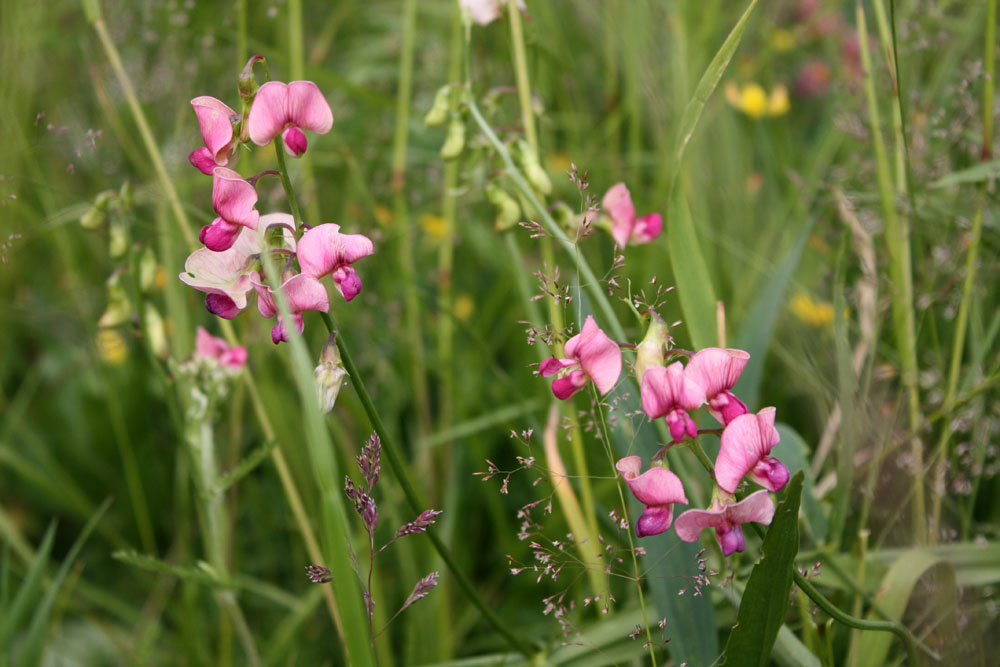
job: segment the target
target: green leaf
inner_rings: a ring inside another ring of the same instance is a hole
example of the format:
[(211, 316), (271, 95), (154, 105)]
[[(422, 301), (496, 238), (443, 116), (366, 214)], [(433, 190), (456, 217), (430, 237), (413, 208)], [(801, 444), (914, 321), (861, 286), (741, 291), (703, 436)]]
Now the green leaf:
[(743, 399), (752, 409), (756, 409), (758, 402), (758, 394), (763, 373), (765, 359), (775, 325), (782, 311), (782, 307), (786, 300), (786, 292), (796, 269), (800, 262), (802, 254), (813, 225), (811, 220), (802, 230), (783, 260), (765, 284), (743, 318), (743, 322), (736, 336), (736, 346), (750, 353), (753, 362), (747, 365), (733, 391)]
[(35, 603), (37, 594), (41, 585), (41, 580), (54, 540), (56, 525), (54, 521), (49, 524), (41, 544), (32, 561), (24, 580), (9, 607), (2, 609), (0, 616), (0, 655), (5, 655), (9, 649), (12, 636), (22, 618), (26, 616), (31, 607)]
[(182, 580), (214, 587), (228, 587), (232, 584), (223, 580), (213, 571), (199, 567), (176, 566), (149, 555), (130, 550), (115, 551), (111, 558), (145, 570), (170, 575)]
[(1000, 160), (994, 160), (989, 162), (980, 163), (968, 168), (950, 173), (929, 184), (928, 187), (932, 189), (941, 188), (970, 183), (976, 183), (996, 179), (1000, 174)]
[(791, 480), (786, 488), (784, 500), (780, 503), (761, 547), (762, 558), (754, 567), (743, 595), (735, 625), (726, 646), (724, 664), (738, 667), (749, 666), (763, 667), (769, 663), (773, 645), (789, 609), (788, 601), (792, 583), (792, 569), (799, 544), (798, 515), (804, 476), (800, 471)]
[(216, 494), (224, 493), (228, 488), (237, 482), (253, 470), (269, 456), (272, 450), (278, 443), (274, 440), (265, 443), (250, 453), (245, 457), (229, 472), (220, 476), (216, 481), (214, 492)]
[[(674, 158), (668, 183), (668, 199), (672, 204), (673, 192), (685, 150), (693, 135), (705, 105), (721, 79), (739, 44), (750, 17), (759, 0), (752, 0), (711, 61), (700, 79), (693, 95), (685, 107), (680, 120), (674, 151)], [(672, 227), (672, 215), (669, 223)]]
[(707, 265), (701, 250), (693, 223), (683, 195), (679, 195), (671, 202), (670, 221), (667, 231), (669, 255), (686, 327), (689, 332), (693, 347), (697, 349), (716, 345), (716, 299)]
[(820, 544), (824, 542), (827, 530), (828, 520), (824, 510), (813, 494), (814, 481), (811, 475), (808, 457), (809, 448), (803, 438), (789, 425), (780, 422), (776, 426), (781, 439), (771, 453), (784, 463), (792, 475), (801, 470), (804, 475), (804, 485), (801, 505), (808, 529), (815, 543)]

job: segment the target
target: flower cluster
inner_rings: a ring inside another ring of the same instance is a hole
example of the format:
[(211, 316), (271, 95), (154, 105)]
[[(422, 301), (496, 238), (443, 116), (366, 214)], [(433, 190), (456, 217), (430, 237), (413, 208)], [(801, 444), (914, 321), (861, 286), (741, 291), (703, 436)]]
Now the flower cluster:
[[(205, 246), (189, 255), (179, 279), (206, 295), (206, 309), (222, 318), (231, 319), (247, 307), (250, 293), (256, 293), (258, 312), (267, 319), (278, 315), (272, 334), (273, 343), (289, 340), (289, 324), (302, 334), (304, 326), (301, 313), (308, 310), (328, 312), (330, 305), (326, 286), (320, 280), (329, 275), (337, 291), (349, 302), (361, 291), (362, 284), (352, 265), (356, 261), (373, 253), (373, 241), (361, 234), (342, 234), (338, 225), (329, 223), (311, 227), (284, 212), (261, 214), (257, 209), (257, 180), (268, 172), (246, 179), (228, 166), (236, 157), (240, 146), (251, 142), (262, 147), (281, 138), (277, 150), (287, 149), (293, 156), (301, 156), (309, 146), (303, 129), (325, 135), (333, 125), (333, 112), (315, 84), (308, 81), (279, 82), (270, 80), (257, 88), (252, 76), (252, 66), (260, 57), (251, 58), (239, 80), (244, 112), (239, 114), (223, 102), (205, 95), (191, 100), (205, 145), (193, 151), (188, 158), (197, 169), (213, 177), (212, 204), (217, 217), (200, 231), (199, 239)], [(287, 323), (278, 312), (275, 290), (267, 284), (261, 256), (265, 251), (284, 259), (278, 282), (288, 302), (293, 322)]]
[[(714, 466), (715, 489), (711, 506), (706, 510), (689, 510), (675, 520), (677, 533), (682, 540), (693, 542), (704, 528), (714, 528), (724, 555), (728, 556), (746, 547), (740, 526), (747, 522), (770, 523), (775, 507), (767, 491), (778, 492), (789, 480), (789, 470), (769, 452), (781, 439), (775, 425), (775, 408), (767, 406), (754, 415), (732, 391), (749, 359), (749, 353), (736, 349), (708, 348), (692, 353), (671, 349), (667, 325), (654, 313), (650, 313), (651, 321), (644, 339), (636, 347), (636, 370), (643, 410), (650, 419), (664, 419), (673, 444), (698, 437), (700, 431), (690, 412), (704, 407), (722, 426), (720, 450)], [(584, 387), (589, 379), (603, 396), (616, 385), (622, 368), (621, 350), (597, 325), (592, 317), (588, 317), (580, 334), (570, 339), (565, 346), (565, 358), (551, 358), (542, 363), (538, 373), (544, 377), (560, 375), (553, 383), (552, 392), (563, 401)], [(662, 450), (644, 473), (640, 456), (629, 456), (617, 461), (616, 468), (644, 509), (635, 526), (639, 537), (663, 533), (673, 522), (673, 503), (688, 504), (681, 479), (662, 465)], [(737, 502), (735, 495), (744, 477), (765, 488)], [(687, 355), (687, 363), (666, 361), (675, 355)]]

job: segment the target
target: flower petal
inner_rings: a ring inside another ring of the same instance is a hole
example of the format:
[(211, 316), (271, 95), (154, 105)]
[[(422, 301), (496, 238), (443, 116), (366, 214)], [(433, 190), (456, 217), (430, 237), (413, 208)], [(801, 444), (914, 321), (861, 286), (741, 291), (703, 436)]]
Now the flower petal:
[(346, 301), (350, 301), (362, 290), (362, 283), (360, 278), (351, 266), (343, 266), (332, 273), (331, 275), (336, 287)]
[[(234, 301), (225, 294), (211, 293), (206, 295), (206, 309), (211, 313), (225, 319), (231, 319), (240, 313), (243, 309), (237, 305)], [(245, 309), (245, 295), (244, 297), (244, 307)]]
[[(622, 470), (622, 459), (616, 466), (622, 475), (636, 499), (646, 505), (666, 505), (674, 503), (688, 504), (683, 485), (677, 475), (663, 467), (654, 466), (640, 475), (636, 475), (634, 464), (630, 461), (625, 464), (626, 468)], [(639, 457), (627, 457), (630, 459)]]
[(297, 256), (303, 273), (316, 278), (332, 273), (341, 267), (373, 253), (373, 244), (369, 238), (360, 234), (339, 234), (339, 225), (329, 223), (319, 225), (308, 230), (299, 241)]
[(332, 111), (329, 105), (315, 83), (308, 81), (293, 81), (287, 85), (287, 121), (300, 128), (310, 130), (318, 134), (325, 134), (329, 132), (334, 122)]
[(304, 133), (297, 127), (293, 125), (286, 128), (282, 133), (282, 139), (285, 146), (292, 156), (297, 157), (301, 156), (308, 149), (308, 141)]
[(185, 263), (185, 272), (179, 275), (180, 280), (194, 288), (207, 293), (225, 295), (231, 299), (240, 310), (246, 307), (246, 295), (252, 287), (249, 281), (248, 273), (254, 262), (254, 256), (260, 252), (260, 246), (255, 231), (236, 226), (239, 232), (234, 243), (229, 249), (217, 252), (207, 248), (198, 249), (189, 256)]
[(208, 148), (203, 146), (196, 149), (189, 154), (189, 162), (203, 173), (210, 176), (217, 164), (214, 156)]
[(199, 233), (199, 241), (203, 243), (209, 251), (220, 252), (228, 250), (234, 245), (241, 229), (240, 225), (232, 224), (220, 217), (216, 217), (212, 223), (203, 227)]
[(306, 310), (311, 310), (325, 312), (329, 312), (329, 298), (325, 287), (316, 279), (303, 274), (298, 274), (283, 283), (282, 287), (289, 301), (290, 310), (294, 313), (299, 313)]
[[(636, 212), (628, 188), (623, 182), (619, 182), (610, 188), (603, 198), (600, 206), (607, 212), (614, 222), (625, 222), (630, 229), (635, 220)], [(629, 236), (625, 236), (626, 243)], [(619, 244), (624, 248), (624, 243)]]
[(673, 509), (672, 505), (664, 505), (662, 506), (646, 506), (642, 512), (636, 523), (636, 531), (638, 538), (659, 534), (665, 532), (671, 525), (673, 514)]
[(775, 511), (774, 502), (766, 490), (759, 490), (749, 495), (740, 502), (727, 506), (727, 519), (732, 524), (739, 524), (754, 522), (766, 525), (770, 524)]
[(552, 389), (555, 396), (561, 400), (566, 400), (579, 391), (586, 385), (587, 378), (582, 370), (576, 369), (564, 377), (558, 378), (553, 382)]
[(250, 139), (259, 146), (263, 146), (271, 142), (282, 130), (288, 122), (287, 106), (288, 88), (284, 82), (271, 81), (265, 83), (258, 89), (247, 118), (247, 126)]
[(258, 197), (255, 187), (242, 178), (236, 171), (223, 167), (216, 167), (213, 171), (213, 192), (212, 199), (213, 207), (217, 214), (229, 223), (242, 225), (256, 230), (259, 218), (259, 212), (253, 208), (257, 201)]
[(768, 407), (755, 414), (747, 414), (736, 417), (723, 431), (720, 449), (715, 466), (716, 481), (722, 489), (730, 493), (734, 493), (742, 478), (758, 464), (762, 458), (768, 455), (772, 447), (779, 442), (780, 436), (774, 426), (775, 408)]
[(656, 367), (646, 370), (641, 381), (641, 399), (644, 411), (652, 419), (662, 417), (678, 408), (686, 410), (695, 409), (705, 402), (705, 394), (702, 387), (689, 379), (681, 362), (676, 362), (665, 367)]
[(237, 114), (234, 110), (216, 98), (208, 96), (201, 96), (190, 100), (198, 120), (202, 136), (206, 147), (216, 163), (225, 164), (224, 156), (234, 136), (233, 127), (231, 118)]
[(541, 362), (539, 369), (539, 375), (543, 377), (549, 377), (557, 373), (564, 368), (577, 365), (578, 361), (571, 359), (562, 359), (553, 357)]
[[(575, 350), (583, 370), (595, 384), (600, 394), (607, 394), (617, 383), (621, 373), (622, 365), (622, 356), (620, 348), (599, 328), (592, 335), (585, 337)], [(592, 317), (588, 317), (588, 321), (596, 328)]]
[(697, 540), (702, 530), (709, 527), (724, 527), (725, 521), (721, 511), (691, 509), (680, 515), (674, 523), (675, 532), (680, 539), (687, 542), (693, 542)]
[(638, 218), (630, 233), (629, 242), (634, 245), (649, 243), (658, 238), (662, 231), (663, 224), (662, 217), (659, 213), (654, 213)]
[(704, 389), (706, 396), (710, 399), (720, 393), (732, 389), (738, 380), (750, 357), (746, 351), (736, 349), (706, 348), (701, 350), (692, 356), (686, 368), (686, 374)]

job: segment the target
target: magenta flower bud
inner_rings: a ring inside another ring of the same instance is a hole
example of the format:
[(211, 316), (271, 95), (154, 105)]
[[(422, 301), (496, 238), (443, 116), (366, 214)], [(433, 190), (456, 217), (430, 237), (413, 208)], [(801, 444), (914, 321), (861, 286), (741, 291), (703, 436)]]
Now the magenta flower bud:
[(308, 142), (304, 133), (298, 127), (290, 126), (282, 132), (282, 139), (289, 152), (297, 158), (307, 151)]
[(238, 118), (238, 114), (224, 103), (217, 99), (209, 96), (202, 96), (190, 100), (199, 123), (201, 133), (205, 145), (189, 154), (190, 163), (207, 175), (211, 175), (215, 166), (225, 166), (234, 154), (237, 144), (233, 128), (234, 118)]
[(189, 153), (189, 162), (203, 173), (207, 175), (211, 175), (214, 168), (218, 165), (214, 157), (207, 147), (201, 147)]
[(621, 350), (597, 325), (593, 317), (588, 316), (580, 333), (568, 340), (564, 348), (565, 358), (549, 358), (539, 366), (539, 375), (546, 377), (569, 371), (553, 382), (552, 388), (554, 395), (561, 400), (566, 400), (585, 386), (588, 379), (593, 380), (601, 396), (610, 392), (618, 381), (622, 366)]
[(619, 460), (616, 464), (616, 468), (625, 480), (631, 492), (645, 507), (636, 524), (638, 538), (665, 532), (671, 525), (673, 513), (672, 503), (688, 504), (682, 482), (675, 474), (663, 467), (654, 466), (640, 475), (642, 462), (639, 456), (630, 456)]
[(232, 319), (242, 311), (231, 298), (223, 294), (213, 294), (206, 294), (206, 308), (209, 312), (225, 319)]
[(220, 217), (216, 217), (212, 223), (203, 227), (199, 233), (199, 241), (205, 245), (209, 250), (216, 252), (221, 252), (230, 249), (234, 243), (241, 229), (240, 225), (232, 224), (227, 222)]
[(783, 488), (789, 480), (790, 474), (786, 466), (775, 457), (768, 456), (761, 459), (748, 474), (751, 479), (758, 484), (771, 491), (775, 492)]

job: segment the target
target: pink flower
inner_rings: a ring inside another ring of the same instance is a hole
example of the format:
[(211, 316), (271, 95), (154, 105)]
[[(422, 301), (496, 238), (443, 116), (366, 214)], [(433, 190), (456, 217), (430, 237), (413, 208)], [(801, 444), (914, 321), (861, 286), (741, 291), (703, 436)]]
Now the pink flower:
[(612, 235), (618, 246), (623, 248), (628, 244), (637, 245), (651, 242), (659, 236), (662, 230), (662, 217), (657, 213), (650, 214), (637, 219), (635, 208), (628, 190), (624, 183), (618, 183), (609, 189), (602, 201), (602, 207), (612, 219)]
[(189, 162), (204, 173), (211, 175), (215, 166), (226, 166), (233, 155), (237, 144), (234, 140), (233, 120), (240, 115), (218, 99), (206, 95), (190, 100), (196, 114), (205, 145), (193, 151), (189, 156)]
[(779, 442), (780, 436), (774, 425), (776, 409), (768, 406), (755, 414), (747, 414), (736, 417), (723, 431), (720, 449), (715, 466), (715, 475), (718, 485), (727, 492), (734, 493), (742, 478), (747, 474), (755, 482), (771, 491), (779, 491), (789, 480), (789, 471), (779, 460), (768, 455), (775, 444)]
[[(193, 252), (185, 262), (185, 272), (178, 275), (181, 281), (198, 290), (206, 293), (206, 308), (214, 314), (229, 320), (247, 307), (247, 294), (253, 287), (250, 276), (262, 247), (258, 232), (242, 226), (233, 245), (224, 251), (216, 252), (206, 248), (201, 248)], [(260, 227), (264, 229), (273, 224), (292, 225), (292, 216), (284, 213), (273, 213), (260, 217)], [(284, 245), (294, 251), (295, 241), (291, 233), (286, 233)]]
[(361, 291), (362, 283), (351, 265), (356, 261), (373, 253), (373, 242), (367, 237), (360, 234), (340, 234), (338, 225), (328, 223), (316, 226), (305, 232), (299, 242), (297, 256), (303, 274), (318, 279), (329, 274), (345, 300), (350, 301)]
[(241, 226), (256, 230), (259, 219), (259, 213), (254, 207), (258, 198), (255, 188), (235, 171), (224, 167), (216, 167), (213, 171), (213, 187), (212, 204), (218, 216), (211, 224), (201, 228), (199, 239), (212, 251), (222, 251), (231, 247), (240, 231)]
[[(299, 334), (305, 330), (301, 312), (309, 310), (329, 312), (329, 298), (325, 287), (317, 280), (304, 274), (294, 274), (283, 278), (281, 289), (288, 300), (294, 324)], [(271, 288), (261, 282), (260, 275), (253, 271), (251, 278), (252, 284), (258, 295), (258, 310), (266, 319), (277, 315), (279, 311)], [(273, 327), (271, 337), (275, 344), (289, 340), (288, 330), (282, 316), (278, 315), (277, 324)]]
[(710, 527), (715, 529), (716, 537), (724, 556), (728, 556), (735, 552), (742, 552), (745, 548), (745, 540), (741, 530), (741, 525), (748, 522), (753, 522), (769, 525), (773, 517), (775, 507), (767, 491), (761, 490), (750, 495), (738, 503), (724, 502), (715, 497), (709, 510), (689, 510), (680, 515), (675, 524), (675, 531), (680, 539), (687, 542), (696, 541), (702, 530)]
[(566, 358), (549, 358), (540, 364), (539, 373), (542, 377), (549, 377), (567, 369), (573, 369), (553, 382), (552, 389), (555, 396), (561, 400), (567, 399), (584, 387), (588, 378), (594, 382), (599, 392), (603, 395), (608, 393), (617, 382), (621, 372), (622, 360), (620, 349), (596, 324), (592, 316), (588, 316), (581, 332), (567, 341), (565, 348)]
[(686, 375), (701, 386), (705, 391), (709, 410), (720, 423), (727, 425), (736, 417), (748, 412), (747, 406), (729, 391), (737, 382), (750, 357), (746, 351), (734, 349), (704, 348), (692, 356), (685, 370)]
[(670, 527), (673, 513), (672, 503), (688, 503), (681, 481), (675, 474), (664, 468), (657, 466), (652, 467), (644, 473), (640, 474), (642, 462), (639, 456), (631, 456), (620, 459), (616, 464), (616, 468), (625, 480), (633, 494), (645, 507), (636, 524), (637, 536), (642, 537), (662, 533)]
[(649, 368), (642, 376), (640, 389), (641, 399), (644, 411), (652, 419), (665, 417), (674, 443), (680, 442), (687, 435), (695, 439), (698, 432), (696, 424), (686, 411), (696, 409), (705, 402), (706, 398), (704, 389), (688, 377), (681, 362), (676, 362), (668, 366)]
[(316, 85), (310, 81), (294, 81), (287, 84), (275, 81), (271, 81), (262, 85), (257, 92), (247, 118), (249, 137), (256, 145), (265, 146), (280, 133), (287, 149), (295, 156), (299, 156), (307, 150), (308, 142), (302, 130), (306, 129), (321, 134), (326, 134), (332, 127), (334, 120), (331, 108)]
[(200, 357), (216, 359), (221, 366), (237, 370), (241, 369), (247, 362), (247, 351), (245, 347), (239, 346), (230, 347), (225, 340), (210, 335), (206, 329), (199, 325), (197, 332), (195, 354)]
[[(502, 16), (503, 6), (506, 6), (506, 0), (501, 3), (501, 0), (459, 0), (459, 5), (461, 9), (468, 11), (473, 21), (480, 25), (487, 25)], [(523, 13), (527, 11), (523, 0), (518, 0), (518, 8)]]

